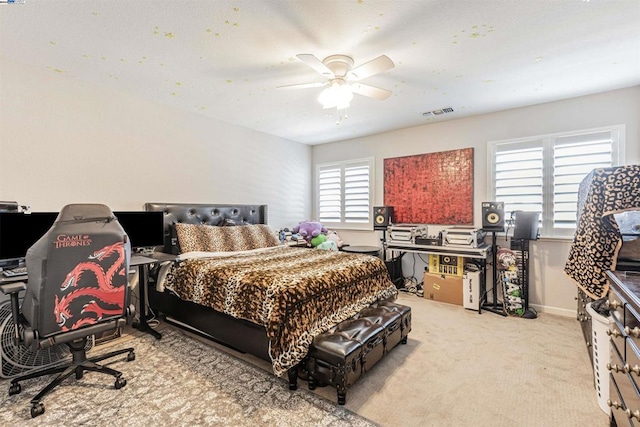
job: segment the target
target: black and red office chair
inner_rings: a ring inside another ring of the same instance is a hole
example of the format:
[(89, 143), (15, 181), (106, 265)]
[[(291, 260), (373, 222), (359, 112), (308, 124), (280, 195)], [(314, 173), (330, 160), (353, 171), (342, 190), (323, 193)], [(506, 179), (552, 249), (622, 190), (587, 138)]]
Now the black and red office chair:
[[(9, 395), (21, 393), (21, 381), (52, 374), (60, 374), (31, 400), (31, 416), (35, 417), (44, 413), (44, 404), (40, 401), (64, 380), (75, 373), (76, 379), (81, 379), (86, 370), (115, 376), (115, 388), (120, 389), (127, 384), (121, 372), (95, 363), (127, 352), (127, 362), (135, 359), (134, 348), (127, 348), (88, 358), (85, 347), (88, 338), (117, 330), (132, 320), (135, 310), (134, 306), (128, 304), (129, 292), (128, 275), (131, 247), (126, 234), (109, 208), (99, 204), (74, 204), (64, 206), (50, 230), (27, 251), (26, 258), (28, 281), (26, 285), (21, 282), (3, 286), (3, 291), (11, 296), (12, 312), (15, 328), (15, 341), (35, 349), (41, 349), (66, 342), (70, 349), (73, 359), (65, 365), (34, 371), (13, 379), (9, 389)], [(19, 307), (18, 293), (26, 288), (24, 299)]]

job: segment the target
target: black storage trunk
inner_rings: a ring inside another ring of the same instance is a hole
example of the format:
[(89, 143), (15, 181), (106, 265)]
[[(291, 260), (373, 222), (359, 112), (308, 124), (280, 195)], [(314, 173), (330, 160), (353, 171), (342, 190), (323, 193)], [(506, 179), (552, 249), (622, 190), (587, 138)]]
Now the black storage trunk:
[(411, 307), (387, 301), (381, 301), (361, 310), (355, 318), (345, 320), (328, 331), (315, 337), (310, 347), (304, 366), (309, 384), (309, 388), (313, 390), (318, 385), (331, 385), (336, 387), (339, 405), (345, 405), (347, 388), (354, 384), (361, 376), (375, 365), (394, 347), (398, 344), (407, 342), (407, 335), (411, 329)]

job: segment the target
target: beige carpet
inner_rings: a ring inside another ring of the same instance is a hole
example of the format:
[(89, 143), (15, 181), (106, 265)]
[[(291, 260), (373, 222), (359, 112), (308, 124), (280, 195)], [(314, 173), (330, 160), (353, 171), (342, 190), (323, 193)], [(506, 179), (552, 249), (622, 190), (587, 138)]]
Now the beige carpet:
[[(557, 426), (608, 427), (608, 417), (599, 408), (593, 384), (592, 370), (578, 322), (574, 319), (544, 314), (533, 320), (501, 316), (488, 312), (482, 314), (444, 303), (439, 303), (402, 293), (397, 302), (412, 306), (413, 328), (406, 345), (399, 345), (348, 391), (346, 408), (383, 426), (493, 426)], [(211, 345), (269, 372), (270, 364), (248, 355), (238, 353), (207, 341)], [(17, 400), (28, 405), (28, 398), (22, 394), (11, 398), (0, 394), (1, 412), (6, 411)], [(153, 375), (156, 366), (140, 354), (135, 363)], [(335, 388), (323, 387), (312, 392), (336, 402)], [(167, 385), (157, 392), (170, 400), (176, 388)], [(121, 392), (134, 393), (136, 378), (132, 378)], [(138, 339), (128, 336), (120, 338), (135, 347)], [(249, 425), (274, 425), (254, 418)], [(124, 362), (118, 365), (125, 373), (130, 365)], [(191, 419), (199, 419), (205, 425), (201, 414), (192, 414)], [(0, 381), (0, 388), (8, 388), (8, 381)], [(306, 383), (299, 380), (299, 387), (306, 389)], [(173, 424), (184, 425), (178, 417)], [(186, 403), (195, 409), (198, 402)], [(173, 327), (162, 324), (161, 329)], [(151, 400), (146, 405), (156, 405)]]
[[(598, 406), (591, 365), (579, 324), (575, 319), (541, 313), (537, 319), (505, 317), (489, 312), (478, 313), (458, 306), (426, 300), (411, 294), (401, 294), (397, 302), (412, 307), (413, 328), (406, 345), (399, 345), (347, 392), (347, 408), (379, 424), (390, 427), (431, 426), (467, 426), (604, 427), (609, 425), (608, 417)], [(316, 388), (316, 392), (336, 402), (335, 388)], [(268, 370), (269, 365), (253, 357), (238, 355)]]

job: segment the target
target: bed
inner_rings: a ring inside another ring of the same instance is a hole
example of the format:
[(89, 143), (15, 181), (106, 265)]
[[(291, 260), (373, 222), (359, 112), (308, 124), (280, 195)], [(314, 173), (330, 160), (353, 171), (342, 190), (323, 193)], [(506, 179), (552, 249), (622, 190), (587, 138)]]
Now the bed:
[[(313, 337), (327, 330), (377, 301), (395, 299), (398, 291), (390, 279), (384, 261), (372, 256), (281, 246), (272, 230), (267, 234), (267, 205), (215, 205), (172, 203), (145, 203), (145, 210), (164, 212), (165, 252), (180, 254), (180, 260), (158, 272), (156, 287), (149, 290), (149, 305), (154, 311), (162, 313), (168, 320), (243, 352), (249, 353), (271, 362), (276, 376), (288, 374), (290, 388), (295, 388), (298, 364), (303, 360)], [(230, 244), (232, 251), (223, 250)], [(253, 241), (260, 241), (254, 248)], [(248, 240), (243, 234), (251, 234)]]

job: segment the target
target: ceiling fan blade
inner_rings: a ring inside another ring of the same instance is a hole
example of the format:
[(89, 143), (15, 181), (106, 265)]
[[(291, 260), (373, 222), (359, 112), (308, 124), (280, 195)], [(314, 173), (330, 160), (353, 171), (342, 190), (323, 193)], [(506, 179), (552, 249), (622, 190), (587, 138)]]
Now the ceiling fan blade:
[(361, 65), (350, 71), (346, 76), (351, 80), (357, 81), (382, 72), (395, 67), (395, 65), (391, 59), (385, 55), (382, 55), (368, 62)]
[(311, 68), (320, 74), (326, 77), (330, 77), (334, 75), (331, 70), (321, 61), (315, 56), (311, 54), (298, 54), (297, 57)]
[(326, 83), (320, 82), (314, 82), (312, 83), (307, 83), (295, 84), (289, 85), (277, 86), (277, 88), (282, 89), (299, 89), (310, 88), (321, 87), (326, 85)]
[(379, 88), (372, 86), (359, 83), (355, 83), (350, 85), (352, 92), (369, 97), (380, 100), (385, 100), (391, 96), (392, 92), (388, 90)]

